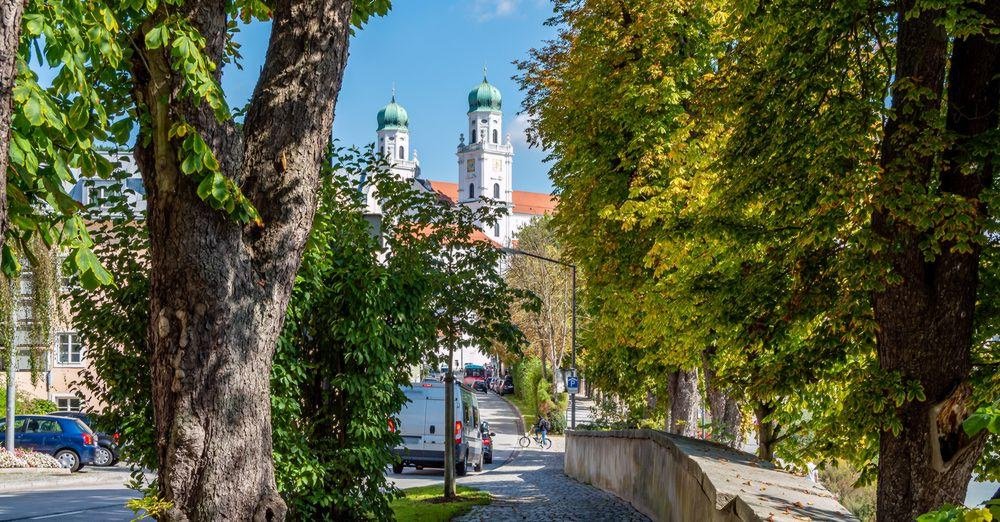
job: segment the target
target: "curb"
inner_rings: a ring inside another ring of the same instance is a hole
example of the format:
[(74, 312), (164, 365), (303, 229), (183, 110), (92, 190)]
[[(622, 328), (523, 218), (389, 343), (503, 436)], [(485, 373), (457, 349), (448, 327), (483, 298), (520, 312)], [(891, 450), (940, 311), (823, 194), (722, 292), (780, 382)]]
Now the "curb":
[(104, 484), (123, 484), (128, 477), (101, 473), (82, 475), (67, 472), (65, 473), (38, 475), (31, 475), (20, 477), (13, 473), (5, 474), (4, 480), (0, 481), (0, 493), (4, 493), (45, 490), (67, 486), (86, 486)]

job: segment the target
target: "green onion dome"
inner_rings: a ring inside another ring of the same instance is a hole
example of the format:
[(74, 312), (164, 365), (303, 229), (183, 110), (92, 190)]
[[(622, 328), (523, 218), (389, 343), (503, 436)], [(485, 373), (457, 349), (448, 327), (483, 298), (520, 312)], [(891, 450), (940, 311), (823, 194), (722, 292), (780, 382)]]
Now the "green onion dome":
[(408, 127), (408, 115), (405, 109), (395, 101), (395, 96), (393, 95), (391, 102), (381, 109), (377, 114), (378, 130), (406, 130)]
[(497, 88), (491, 85), (484, 76), (482, 83), (481, 83), (471, 90), (468, 96), (469, 108), (469, 112), (484, 111), (501, 111), (502, 101), (500, 92)]

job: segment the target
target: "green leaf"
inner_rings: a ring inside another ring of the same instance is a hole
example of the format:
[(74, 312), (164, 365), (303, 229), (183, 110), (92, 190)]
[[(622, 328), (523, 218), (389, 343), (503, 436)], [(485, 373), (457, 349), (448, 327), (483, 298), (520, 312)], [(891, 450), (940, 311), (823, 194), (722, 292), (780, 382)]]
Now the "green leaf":
[(30, 96), (24, 106), (23, 111), (25, 116), (30, 124), (34, 126), (40, 126), (44, 120), (41, 101), (35, 96)]
[(0, 268), (8, 278), (16, 276), (20, 270), (20, 264), (13, 252), (9, 242), (5, 242), (2, 249), (2, 262), (0, 262)]
[(169, 36), (169, 30), (163, 23), (152, 28), (145, 36), (145, 42), (146, 48), (151, 50), (161, 48), (167, 43)]

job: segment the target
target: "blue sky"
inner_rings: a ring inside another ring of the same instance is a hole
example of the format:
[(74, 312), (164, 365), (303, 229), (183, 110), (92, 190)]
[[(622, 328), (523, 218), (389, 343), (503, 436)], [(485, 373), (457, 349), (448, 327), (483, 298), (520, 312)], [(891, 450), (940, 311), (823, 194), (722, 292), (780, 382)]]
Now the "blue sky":
[[(334, 135), (343, 144), (364, 145), (375, 141), (376, 112), (390, 100), (393, 82), (397, 91), (397, 100), (408, 111), (412, 147), (419, 151), (423, 178), (455, 182), (458, 172), (454, 153), (459, 134), (464, 131), (468, 91), (481, 80), (483, 65), (488, 66), (488, 79), (502, 91), (505, 132), (511, 133), (515, 149), (513, 186), (517, 190), (551, 192), (543, 151), (528, 148), (523, 138), (524, 119), (516, 119), (523, 97), (511, 77), (517, 72), (511, 61), (526, 58), (528, 50), (554, 35), (554, 30), (542, 24), (552, 13), (550, 4), (544, 0), (394, 0), (392, 10), (387, 17), (375, 19), (352, 39), (348, 64), (336, 111)], [(242, 71), (230, 66), (224, 73), (224, 88), (232, 106), (242, 106), (251, 94), (266, 50), (269, 24), (256, 24), (244, 28), (239, 38), (244, 58)]]

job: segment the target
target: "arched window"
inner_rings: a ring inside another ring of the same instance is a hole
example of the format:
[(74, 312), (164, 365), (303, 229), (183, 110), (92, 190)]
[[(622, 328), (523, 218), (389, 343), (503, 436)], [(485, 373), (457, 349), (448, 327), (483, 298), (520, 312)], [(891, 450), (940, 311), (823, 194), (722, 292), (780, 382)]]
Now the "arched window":
[(474, 198), (475, 196), (474, 189), (474, 185), (475, 184), (471, 183), (469, 185), (469, 198)]
[(384, 156), (385, 154), (385, 146), (383, 145), (381, 146), (380, 147), (380, 155)]
[(470, 143), (476, 143), (477, 141), (477, 132), (474, 128), (471, 132), (471, 139)]
[(493, 198), (496, 199), (500, 199), (500, 185), (497, 183), (495, 183), (493, 189)]
[(405, 159), (405, 153), (404, 148), (405, 147), (401, 146), (399, 148), (399, 158), (401, 159)]
[(498, 237), (500, 236), (500, 226), (499, 222), (495, 224), (494, 229), (494, 235)]
[(498, 130), (494, 129), (492, 132), (492, 140), (494, 144), (498, 143)]

